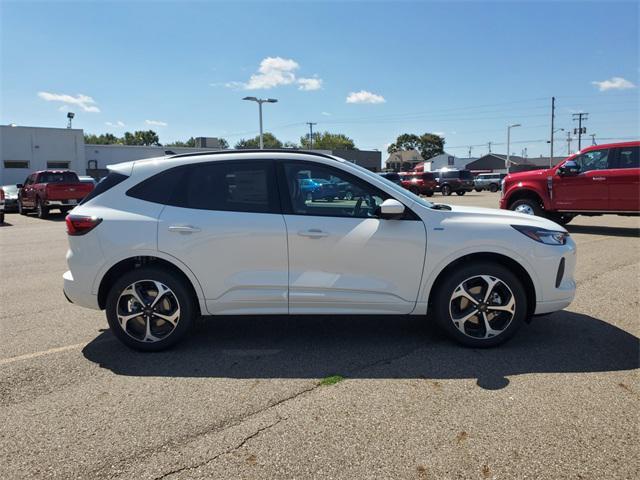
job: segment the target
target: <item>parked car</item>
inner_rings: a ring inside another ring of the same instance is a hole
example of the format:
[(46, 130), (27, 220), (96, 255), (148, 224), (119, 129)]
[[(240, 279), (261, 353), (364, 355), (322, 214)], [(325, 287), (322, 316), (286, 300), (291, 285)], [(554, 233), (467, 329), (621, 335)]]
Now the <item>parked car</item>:
[(23, 215), (35, 209), (39, 218), (44, 218), (48, 216), (50, 209), (57, 208), (64, 214), (73, 208), (89, 193), (94, 189), (93, 185), (81, 182), (75, 172), (68, 170), (45, 170), (30, 174), (26, 179), (24, 184), (18, 184), (18, 211)]
[(502, 179), (506, 177), (506, 173), (481, 173), (476, 176), (474, 180), (474, 188), (476, 192), (480, 192), (484, 190), (488, 190), (492, 192), (497, 192), (501, 187), (501, 183)]
[(382, 172), (378, 174), (384, 178), (398, 185), (402, 185), (401, 178), (399, 174), (394, 172)]
[[(111, 331), (126, 345), (141, 350), (162, 350), (183, 338), (198, 316), (261, 314), (373, 314), (416, 315), (437, 322), (453, 339), (471, 347), (491, 347), (508, 340), (533, 314), (545, 314), (567, 307), (574, 297), (575, 245), (566, 230), (547, 219), (499, 210), (433, 204), (359, 166), (332, 156), (314, 152), (257, 151), (173, 155), (110, 166), (110, 174), (66, 218), (69, 244), (68, 271), (63, 275), (65, 296), (76, 305), (105, 310)], [(304, 170), (313, 178), (336, 178), (364, 192), (359, 199), (330, 203), (309, 201), (302, 190)]]
[(402, 186), (417, 195), (425, 195), (431, 198), (437, 186), (437, 183), (433, 172), (409, 172), (401, 177), (401, 182)]
[(566, 224), (578, 215), (586, 215), (590, 216), (607, 214), (628, 215), (638, 215), (640, 211), (640, 141), (623, 143), (591, 146), (569, 157), (552, 168), (511, 174), (504, 179), (499, 207), (530, 215), (545, 216), (560, 224)]
[(4, 223), (5, 213), (5, 195), (4, 191), (1, 187), (0, 190), (0, 224)]
[(303, 178), (300, 183), (300, 187), (306, 199), (311, 201), (324, 200), (331, 202), (338, 196), (338, 186), (324, 179), (319, 179)]
[(18, 205), (17, 201), (18, 195), (18, 190), (17, 185), (12, 184), (10, 185), (5, 185), (0, 187), (4, 191), (5, 201), (5, 212), (18, 212)]
[(97, 183), (97, 182), (93, 177), (89, 176), (80, 176), (78, 177), (80, 182), (90, 184), (94, 186), (94, 188)]
[(454, 192), (459, 195), (463, 195), (467, 192), (472, 191), (474, 186), (472, 173), (468, 170), (459, 170), (443, 169), (436, 172), (436, 179), (437, 183), (436, 190), (447, 196)]

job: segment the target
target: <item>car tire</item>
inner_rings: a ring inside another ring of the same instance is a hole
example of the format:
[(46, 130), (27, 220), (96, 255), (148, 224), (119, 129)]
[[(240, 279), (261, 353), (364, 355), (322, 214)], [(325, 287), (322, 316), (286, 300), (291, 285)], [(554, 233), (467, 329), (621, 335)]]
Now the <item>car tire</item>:
[(21, 201), (18, 201), (18, 213), (21, 215), (27, 215), (27, 211), (25, 210)]
[(475, 191), (479, 193), (480, 192), (483, 190), (479, 188), (475, 188)]
[(536, 200), (528, 198), (517, 200), (509, 206), (510, 210), (531, 215), (540, 216), (544, 216), (544, 212), (540, 204)]
[[(112, 332), (126, 346), (139, 351), (159, 351), (172, 347), (186, 336), (195, 322), (196, 310), (195, 300), (184, 281), (173, 273), (157, 267), (143, 267), (129, 272), (121, 276), (110, 289), (106, 304), (106, 316)], [(157, 305), (152, 309), (153, 300), (159, 291), (158, 283), (166, 289)], [(165, 320), (176, 315), (175, 323)], [(136, 289), (136, 295), (127, 292), (133, 292), (132, 287)], [(123, 328), (121, 319), (127, 319)], [(130, 317), (140, 310), (140, 315)], [(155, 290), (156, 295), (148, 295)], [(163, 319), (156, 315), (164, 315)]]
[(432, 197), (434, 193), (431, 189), (430, 191), (428, 191), (424, 194), (428, 197)]
[(4, 212), (0, 212), (0, 224), (3, 224), (5, 220), (5, 214)]
[(418, 188), (416, 187), (411, 187), (410, 190), (412, 193), (419, 196), (420, 194), (420, 192)]
[(460, 196), (461, 196), (465, 195), (466, 191), (464, 190), (459, 190), (455, 192), (457, 193), (456, 194)]
[(498, 191), (498, 186), (494, 184), (491, 184), (489, 188), (490, 192), (494, 193)]
[(38, 198), (36, 201), (36, 207), (37, 217), (40, 219), (46, 219), (49, 214), (49, 208), (43, 205), (41, 200)]
[[(511, 338), (526, 320), (528, 310), (526, 293), (522, 282), (507, 268), (497, 263), (481, 261), (453, 270), (436, 288), (432, 308), (434, 313), (433, 317), (444, 332), (460, 344), (475, 348), (485, 348), (497, 346)], [(490, 282), (495, 282), (488, 293), (489, 300), (485, 302)], [(467, 295), (474, 297), (477, 304), (472, 303)], [(495, 310), (491, 307), (503, 307), (506, 310)], [(466, 292), (461, 296), (461, 287)]]
[(566, 225), (571, 222), (574, 217), (575, 219), (575, 215), (561, 214), (551, 214), (547, 216), (549, 217), (548, 218), (556, 223), (563, 226)]
[(441, 188), (441, 192), (443, 196), (450, 196), (452, 192), (452, 190), (450, 186), (448, 185), (443, 185)]

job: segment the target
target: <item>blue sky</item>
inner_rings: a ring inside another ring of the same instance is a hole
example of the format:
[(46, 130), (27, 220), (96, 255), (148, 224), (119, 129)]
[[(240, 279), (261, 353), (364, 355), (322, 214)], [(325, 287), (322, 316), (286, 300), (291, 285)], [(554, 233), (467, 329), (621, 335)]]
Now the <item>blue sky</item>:
[[(521, 123), (512, 133), (512, 152), (519, 154), (526, 146), (530, 157), (548, 153), (550, 96), (557, 96), (557, 126), (572, 130), (571, 112), (590, 112), (586, 127), (597, 139), (639, 138), (639, 2), (258, 2), (53, 2), (1, 1), (1, 124), (65, 126), (67, 108), (76, 113), (74, 127), (97, 133), (154, 128), (164, 142), (196, 136), (222, 136), (232, 143), (258, 133), (257, 105), (240, 99), (247, 95), (278, 98), (278, 104), (265, 106), (265, 128), (281, 139), (296, 141), (309, 130), (304, 121), (319, 122), (315, 129), (346, 133), (361, 149), (383, 149), (401, 133), (440, 132), (445, 138), (448, 152), (465, 157), (471, 144), (473, 157), (487, 152), (487, 142), (494, 142), (493, 152), (506, 152), (506, 124)], [(566, 132), (560, 132), (555, 152), (566, 153)]]

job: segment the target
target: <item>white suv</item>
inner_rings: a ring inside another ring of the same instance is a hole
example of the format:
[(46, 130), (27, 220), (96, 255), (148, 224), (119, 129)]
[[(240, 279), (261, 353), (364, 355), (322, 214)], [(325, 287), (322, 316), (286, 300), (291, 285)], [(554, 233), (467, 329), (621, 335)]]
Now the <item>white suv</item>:
[[(187, 154), (112, 165), (108, 176), (66, 217), (70, 248), (67, 254), (69, 269), (64, 275), (64, 293), (71, 302), (94, 309), (105, 309), (112, 331), (125, 345), (142, 350), (161, 350), (183, 338), (198, 316), (261, 314), (380, 314), (429, 316), (460, 343), (475, 347), (494, 346), (508, 339), (531, 316), (553, 312), (569, 305), (574, 296), (575, 245), (564, 228), (546, 219), (503, 210), (432, 204), (378, 175), (339, 158), (316, 153), (261, 150)], [(346, 186), (354, 193), (350, 199), (339, 196)]]

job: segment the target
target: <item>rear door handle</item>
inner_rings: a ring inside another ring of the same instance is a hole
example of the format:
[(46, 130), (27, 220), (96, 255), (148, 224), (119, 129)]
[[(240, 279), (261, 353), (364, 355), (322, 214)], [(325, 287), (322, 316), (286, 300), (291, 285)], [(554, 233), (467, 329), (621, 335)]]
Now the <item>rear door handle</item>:
[(188, 233), (194, 233), (202, 231), (198, 228), (193, 226), (187, 225), (172, 225), (168, 227), (169, 232)]
[(311, 238), (319, 238), (326, 237), (330, 234), (319, 229), (311, 229), (307, 230), (303, 230), (298, 232), (298, 235), (301, 236)]
[(599, 177), (592, 177), (594, 181), (605, 181), (606, 179), (606, 177), (602, 177), (598, 176)]

